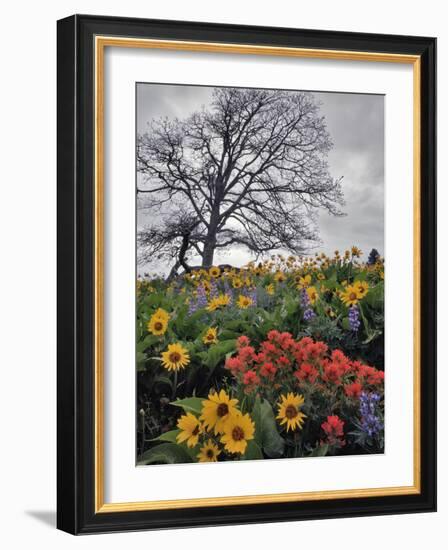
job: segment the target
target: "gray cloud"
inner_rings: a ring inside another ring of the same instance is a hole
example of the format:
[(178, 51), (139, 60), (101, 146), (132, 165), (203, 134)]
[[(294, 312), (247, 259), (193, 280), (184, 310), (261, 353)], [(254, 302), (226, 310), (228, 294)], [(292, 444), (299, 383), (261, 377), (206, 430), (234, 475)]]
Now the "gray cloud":
[(321, 110), (326, 120), (328, 130), (335, 145), (329, 155), (329, 166), (333, 177), (343, 177), (343, 188), (346, 204), (344, 209), (346, 217), (336, 218), (322, 212), (319, 217), (319, 223), (323, 247), (326, 251), (341, 250), (355, 243), (367, 253), (373, 246), (383, 252), (384, 246), (384, 96), (374, 95), (330, 93), (315, 93), (322, 102)]
[[(317, 248), (331, 254), (335, 249), (344, 250), (354, 244), (358, 245), (367, 255), (372, 247), (384, 252), (384, 95), (339, 93), (313, 92), (321, 103), (321, 115), (325, 117), (327, 127), (334, 145), (328, 157), (330, 172), (334, 178), (341, 178), (346, 203), (344, 207), (345, 217), (334, 217), (323, 211), (319, 212), (318, 221), (322, 245)], [(140, 83), (137, 87), (137, 130), (140, 134), (146, 131), (148, 122), (153, 118), (163, 117), (174, 118), (184, 118), (194, 111), (206, 106), (210, 101), (213, 88), (196, 86)], [(236, 248), (221, 255), (216, 262), (226, 261), (239, 265), (247, 262), (250, 258), (247, 252)], [(139, 211), (137, 223), (139, 227), (148, 223), (148, 212)]]

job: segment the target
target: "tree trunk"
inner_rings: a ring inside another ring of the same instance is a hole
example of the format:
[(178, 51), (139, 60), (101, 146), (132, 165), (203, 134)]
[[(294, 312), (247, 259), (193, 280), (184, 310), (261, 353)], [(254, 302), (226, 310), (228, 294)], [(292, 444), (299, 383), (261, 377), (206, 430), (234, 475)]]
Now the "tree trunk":
[(207, 237), (204, 243), (204, 247), (202, 257), (202, 267), (209, 267), (213, 265), (214, 253), (216, 247), (218, 227), (220, 219), (220, 205), (222, 190), (222, 179), (221, 181), (216, 183), (216, 195), (210, 218), (210, 224), (209, 222)]
[(176, 261), (176, 262), (173, 266), (166, 280), (167, 283), (170, 283), (177, 275), (177, 271), (180, 265), (179, 261)]
[(191, 271), (190, 268), (187, 263), (185, 257), (189, 247), (190, 233), (187, 233), (183, 235), (183, 237), (182, 244), (180, 249), (179, 254), (178, 260), (180, 264), (184, 269), (187, 274)]
[(205, 267), (209, 267), (213, 265), (213, 261), (215, 248), (215, 244), (216, 240), (215, 239), (208, 241), (208, 239), (204, 245), (204, 248), (202, 258), (202, 266)]

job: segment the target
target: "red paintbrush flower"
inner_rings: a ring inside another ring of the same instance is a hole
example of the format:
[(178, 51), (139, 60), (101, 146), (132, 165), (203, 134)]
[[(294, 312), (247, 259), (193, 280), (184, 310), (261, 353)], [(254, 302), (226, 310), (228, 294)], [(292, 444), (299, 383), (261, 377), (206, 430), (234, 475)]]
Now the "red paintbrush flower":
[(344, 433), (343, 428), (345, 423), (336, 415), (330, 415), (332, 416), (327, 416), (327, 420), (321, 424), (321, 429), (325, 432), (328, 444), (333, 445), (338, 445), (342, 446), (345, 445), (345, 441), (343, 439)]
[(344, 388), (345, 394), (349, 397), (357, 399), (360, 395), (363, 390), (363, 387), (361, 383), (357, 382), (353, 382), (353, 383), (345, 385)]

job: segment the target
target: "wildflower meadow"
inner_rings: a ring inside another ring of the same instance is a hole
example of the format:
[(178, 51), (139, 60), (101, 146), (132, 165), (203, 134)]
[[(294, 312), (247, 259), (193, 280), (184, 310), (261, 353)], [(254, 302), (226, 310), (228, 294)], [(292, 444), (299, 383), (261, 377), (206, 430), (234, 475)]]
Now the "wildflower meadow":
[(139, 465), (196, 462), (206, 462), (379, 453), (384, 451), (384, 259), (373, 249), (365, 259), (361, 250), (354, 246), (344, 252), (336, 251), (331, 258), (322, 252), (310, 257), (274, 255), (260, 263), (252, 262), (241, 268), (224, 265), (193, 269), (171, 278), (140, 277), (137, 282), (137, 401), (136, 414), (137, 436), (137, 461)]

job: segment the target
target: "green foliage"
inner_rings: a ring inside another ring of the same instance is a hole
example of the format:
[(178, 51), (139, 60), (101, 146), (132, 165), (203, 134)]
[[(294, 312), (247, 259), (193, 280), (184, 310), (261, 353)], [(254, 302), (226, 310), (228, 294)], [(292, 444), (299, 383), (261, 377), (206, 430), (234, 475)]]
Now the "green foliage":
[(195, 397), (183, 399), (172, 402), (172, 406), (173, 405), (177, 407), (181, 407), (186, 413), (191, 412), (199, 415), (201, 412), (203, 399)]
[(152, 448), (145, 452), (140, 458), (137, 464), (139, 466), (153, 464), (166, 464), (185, 463), (192, 462), (192, 458), (185, 448), (173, 443), (163, 443)]
[(283, 439), (279, 434), (277, 427), (277, 425), (271, 404), (266, 400), (257, 397), (251, 415), (256, 427), (255, 434), (255, 440), (268, 458), (277, 458), (282, 456), (284, 451), (285, 443)]
[(248, 442), (246, 451), (242, 458), (244, 460), (254, 460), (263, 459), (264, 457), (259, 445), (253, 440), (248, 441)]

